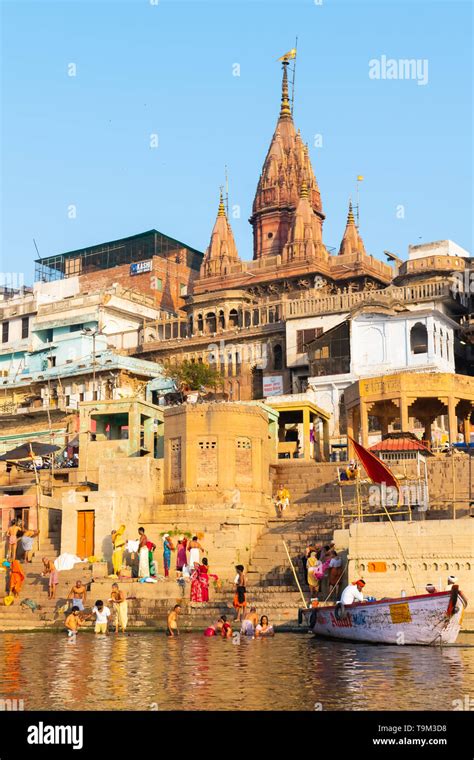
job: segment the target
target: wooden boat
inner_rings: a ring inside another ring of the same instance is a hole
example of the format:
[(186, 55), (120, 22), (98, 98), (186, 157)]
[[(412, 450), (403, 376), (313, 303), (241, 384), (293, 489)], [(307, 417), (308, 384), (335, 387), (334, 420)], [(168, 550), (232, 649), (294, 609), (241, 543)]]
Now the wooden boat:
[(382, 644), (430, 645), (453, 644), (457, 639), (461, 626), (465, 603), (457, 588), (450, 591), (351, 604), (344, 607), (339, 603), (331, 606), (317, 607), (304, 611), (311, 631), (318, 636), (343, 640)]

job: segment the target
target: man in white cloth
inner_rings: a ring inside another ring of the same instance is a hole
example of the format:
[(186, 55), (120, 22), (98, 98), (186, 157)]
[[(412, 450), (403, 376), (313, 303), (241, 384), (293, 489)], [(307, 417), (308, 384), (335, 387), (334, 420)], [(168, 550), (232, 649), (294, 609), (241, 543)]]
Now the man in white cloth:
[(365, 585), (365, 580), (360, 579), (347, 586), (342, 593), (341, 598), (341, 603), (345, 606), (351, 605), (351, 604), (364, 601), (362, 590)]

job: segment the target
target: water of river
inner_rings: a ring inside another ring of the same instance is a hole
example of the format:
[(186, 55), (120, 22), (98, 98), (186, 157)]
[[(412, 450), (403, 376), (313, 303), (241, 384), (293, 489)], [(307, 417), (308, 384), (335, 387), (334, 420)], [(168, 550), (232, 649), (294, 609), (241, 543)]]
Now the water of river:
[(62, 633), (0, 634), (0, 699), (23, 699), (25, 710), (353, 710), (452, 710), (456, 702), (474, 693), (474, 635), (462, 634), (457, 645), (449, 648), (371, 646), (318, 640), (309, 634), (282, 633), (269, 640), (241, 640), (240, 644), (218, 638), (207, 638), (200, 634), (186, 634), (171, 640), (162, 633), (133, 633), (123, 636), (96, 636), (86, 633), (79, 634), (74, 645)]

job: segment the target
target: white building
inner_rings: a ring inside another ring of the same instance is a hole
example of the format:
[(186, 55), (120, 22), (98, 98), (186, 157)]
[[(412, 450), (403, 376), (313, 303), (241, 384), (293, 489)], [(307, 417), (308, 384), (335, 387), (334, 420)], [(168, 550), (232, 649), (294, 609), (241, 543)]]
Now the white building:
[(315, 404), (331, 415), (330, 434), (333, 438), (340, 434), (340, 418), (344, 408), (343, 395), (346, 388), (358, 379), (409, 371), (455, 373), (454, 338), (457, 324), (441, 311), (433, 308), (398, 311), (384, 307), (363, 306), (349, 314), (331, 315), (332, 319), (321, 317), (305, 320), (304, 329), (308, 331), (323, 324), (325, 329), (306, 346), (307, 354), (299, 359), (302, 373), (306, 362), (307, 382), (307, 393)]

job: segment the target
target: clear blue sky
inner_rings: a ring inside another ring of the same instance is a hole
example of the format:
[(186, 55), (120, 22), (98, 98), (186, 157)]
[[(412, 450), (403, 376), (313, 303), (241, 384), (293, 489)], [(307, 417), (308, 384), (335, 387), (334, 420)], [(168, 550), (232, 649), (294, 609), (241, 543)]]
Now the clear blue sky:
[[(450, 238), (472, 251), (472, 113), (471, 2), (356, 2), (300, 0), (223, 1), (139, 0), (62, 0), (58, 2), (1, 0), (3, 33), (2, 80), (2, 271), (23, 271), (28, 282), (33, 279), (34, 237), (43, 256), (138, 233), (154, 227), (204, 251), (217, 212), (218, 192), (227, 163), (230, 176), (230, 202), (241, 206), (241, 219), (231, 221), (241, 257), (252, 258), (252, 235), (248, 219), (260, 171), (276, 122), (279, 106), (281, 71), (276, 59), (291, 48), (299, 35), (294, 119), (309, 147), (327, 218), (324, 231), (325, 244), (338, 247), (345, 223), (348, 196), (354, 192), (355, 176), (364, 175), (361, 191), (361, 232), (368, 251), (379, 257), (385, 248), (406, 256), (408, 243)], [(369, 60), (382, 57), (428, 59), (428, 85), (420, 86), (416, 81), (370, 80)], [(159, 148), (149, 148), (151, 133), (159, 134)], [(323, 147), (313, 147), (315, 133), (323, 135)], [(68, 205), (77, 207), (77, 219), (68, 219)], [(77, 64), (77, 76), (67, 76), (69, 63)], [(405, 219), (396, 218), (397, 205), (405, 206)], [(232, 76), (234, 63), (240, 64), (241, 76)]]

